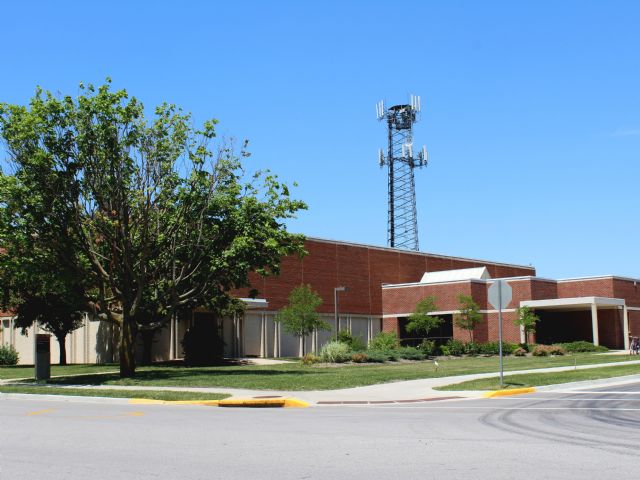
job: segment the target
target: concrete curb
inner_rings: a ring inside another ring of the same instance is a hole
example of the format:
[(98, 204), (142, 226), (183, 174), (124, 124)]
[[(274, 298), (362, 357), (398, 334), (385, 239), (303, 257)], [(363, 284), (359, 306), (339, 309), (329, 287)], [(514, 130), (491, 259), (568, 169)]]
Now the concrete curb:
[(486, 392), (488, 393), (483, 394), (483, 398), (490, 398), (506, 396), (517, 395), (536, 392), (536, 387), (527, 387), (529, 388), (508, 389)]

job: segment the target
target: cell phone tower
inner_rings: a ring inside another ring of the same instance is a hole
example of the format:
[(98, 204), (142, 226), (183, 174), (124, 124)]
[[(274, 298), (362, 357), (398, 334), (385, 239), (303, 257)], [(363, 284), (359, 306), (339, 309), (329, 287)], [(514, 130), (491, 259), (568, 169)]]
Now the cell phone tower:
[(388, 166), (388, 221), (387, 242), (390, 247), (419, 250), (414, 169), (426, 166), (428, 161), (428, 155), (425, 145), (415, 156), (413, 146), (413, 124), (419, 120), (420, 106), (420, 97), (411, 95), (409, 104), (396, 105), (386, 108), (382, 100), (376, 106), (377, 118), (381, 121), (386, 119), (388, 128), (388, 145), (387, 156), (381, 148), (378, 154), (380, 167)]

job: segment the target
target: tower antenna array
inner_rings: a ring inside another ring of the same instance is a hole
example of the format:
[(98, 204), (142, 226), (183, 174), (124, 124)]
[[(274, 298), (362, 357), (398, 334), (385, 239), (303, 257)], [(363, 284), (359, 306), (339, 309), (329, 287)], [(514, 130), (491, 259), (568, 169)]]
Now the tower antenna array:
[(378, 153), (379, 164), (381, 168), (386, 165), (388, 169), (388, 218), (387, 241), (388, 246), (413, 250), (419, 250), (414, 169), (426, 166), (428, 161), (428, 155), (425, 145), (420, 151), (415, 152), (413, 146), (413, 124), (419, 120), (420, 106), (420, 96), (411, 95), (409, 104), (396, 105), (386, 108), (382, 100), (376, 106), (377, 119), (381, 121), (386, 119), (388, 128), (388, 147), (386, 156), (381, 148)]

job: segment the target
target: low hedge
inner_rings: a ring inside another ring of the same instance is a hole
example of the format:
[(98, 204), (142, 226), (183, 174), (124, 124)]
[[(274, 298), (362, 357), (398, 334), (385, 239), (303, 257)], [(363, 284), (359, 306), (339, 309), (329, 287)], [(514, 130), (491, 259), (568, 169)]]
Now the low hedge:
[(590, 342), (584, 341), (575, 341), (573, 342), (568, 342), (560, 344), (565, 351), (569, 353), (599, 352), (605, 352), (609, 350), (606, 346), (597, 346)]

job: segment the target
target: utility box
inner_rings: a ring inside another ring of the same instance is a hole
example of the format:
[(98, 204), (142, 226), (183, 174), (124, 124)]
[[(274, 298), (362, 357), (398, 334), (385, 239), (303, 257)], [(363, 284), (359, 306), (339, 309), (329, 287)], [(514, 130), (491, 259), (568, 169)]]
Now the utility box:
[(35, 380), (48, 380), (50, 377), (50, 339), (51, 335), (47, 334), (36, 334), (35, 361)]

